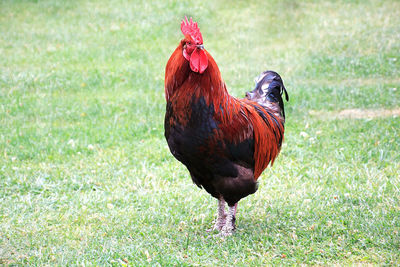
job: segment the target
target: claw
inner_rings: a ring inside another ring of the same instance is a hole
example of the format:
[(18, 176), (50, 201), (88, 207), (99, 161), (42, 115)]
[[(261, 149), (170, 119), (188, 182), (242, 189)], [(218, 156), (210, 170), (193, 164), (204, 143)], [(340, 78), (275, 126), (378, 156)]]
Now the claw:
[(221, 231), (225, 225), (226, 221), (226, 214), (224, 214), (221, 216), (219, 215), (212, 228), (211, 228), (205, 231), (210, 232), (217, 230), (217, 231)]
[(223, 237), (227, 237), (232, 235), (234, 231), (233, 230), (223, 229), (219, 234), (219, 236)]

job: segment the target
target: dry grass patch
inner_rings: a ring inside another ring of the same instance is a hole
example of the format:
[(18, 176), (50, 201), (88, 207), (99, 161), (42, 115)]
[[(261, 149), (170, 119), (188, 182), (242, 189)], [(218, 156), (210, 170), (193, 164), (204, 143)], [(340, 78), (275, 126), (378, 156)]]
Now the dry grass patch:
[[(298, 83), (302, 85), (311, 86), (309, 85), (315, 86), (319, 86), (323, 85), (328, 86), (334, 86), (357, 87), (366, 86), (370, 87), (372, 86), (375, 87), (385, 85), (395, 85), (400, 84), (400, 78), (390, 77), (391, 78), (385, 77), (375, 77), (371, 78), (365, 77), (353, 78), (349, 78), (337, 80), (336, 78), (332, 79), (327, 78), (315, 78), (304, 80), (303, 82), (301, 79)], [(390, 88), (390, 90), (396, 91), (398, 86), (394, 86), (393, 88)]]
[(346, 109), (339, 111), (321, 111), (309, 110), (309, 114), (313, 116), (318, 117), (325, 119), (327, 118), (334, 119), (372, 119), (376, 118), (395, 117), (400, 116), (400, 108), (393, 109)]

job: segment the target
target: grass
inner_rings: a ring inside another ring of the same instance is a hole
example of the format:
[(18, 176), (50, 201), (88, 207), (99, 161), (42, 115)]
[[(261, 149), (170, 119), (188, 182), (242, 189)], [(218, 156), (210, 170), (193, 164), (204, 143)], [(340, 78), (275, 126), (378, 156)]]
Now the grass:
[[(399, 1), (234, 1), (122, 1), (15, 1), (5, 0), (0, 5), (0, 264), (55, 265), (160, 265), (209, 266), (298, 264), (329, 265), (367, 264), (400, 265), (400, 118), (391, 116), (368, 119), (329, 118), (329, 114), (352, 108), (374, 110), (400, 108), (400, 41)], [(237, 221), (238, 229), (234, 236), (223, 239), (206, 232), (215, 216), (217, 201), (193, 185), (185, 168), (171, 156), (163, 136), (164, 97), (163, 82), (165, 64), (181, 38), (179, 24), (184, 15), (193, 16), (199, 23), (206, 47), (216, 60), (231, 93), (239, 97), (252, 87), (252, 79), (265, 69), (277, 70), (282, 76), (290, 95), (284, 147), (274, 166), (263, 173), (258, 192), (240, 202)], [(313, 116), (309, 111), (316, 111), (327, 116)]]

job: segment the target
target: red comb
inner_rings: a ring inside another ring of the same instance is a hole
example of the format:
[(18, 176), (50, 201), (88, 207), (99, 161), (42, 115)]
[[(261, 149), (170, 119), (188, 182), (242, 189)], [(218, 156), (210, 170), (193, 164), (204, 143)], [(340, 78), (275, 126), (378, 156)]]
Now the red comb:
[(184, 36), (189, 35), (197, 45), (203, 44), (203, 41), (201, 33), (199, 28), (198, 27), (197, 22), (193, 22), (192, 18), (191, 17), (189, 22), (187, 18), (185, 15), (185, 19), (182, 20), (181, 26), (181, 30)]

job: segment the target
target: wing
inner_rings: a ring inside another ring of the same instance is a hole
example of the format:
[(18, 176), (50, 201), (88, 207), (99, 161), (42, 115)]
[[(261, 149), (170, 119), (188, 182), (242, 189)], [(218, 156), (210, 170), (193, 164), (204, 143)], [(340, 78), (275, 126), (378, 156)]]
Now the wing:
[(234, 99), (230, 109), (224, 111), (232, 114), (226, 114), (225, 120), (222, 120), (219, 126), (218, 132), (215, 136), (215, 144), (222, 143), (221, 147), (225, 149), (225, 156), (231, 163), (238, 164), (242, 166), (253, 170), (255, 179), (259, 177), (264, 169), (271, 163), (271, 165), (279, 152), (283, 138), (283, 124), (272, 112), (256, 103), (251, 101)]
[(245, 100), (243, 101), (252, 107), (250, 114), (251, 119), (254, 130), (255, 149), (254, 154), (255, 166), (255, 170), (254, 174), (256, 179), (260, 176), (263, 171), (271, 162), (271, 166), (275, 159), (279, 154), (284, 135), (284, 126), (283, 121), (276, 117), (273, 112), (255, 102)]

